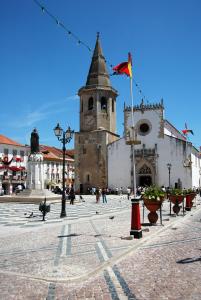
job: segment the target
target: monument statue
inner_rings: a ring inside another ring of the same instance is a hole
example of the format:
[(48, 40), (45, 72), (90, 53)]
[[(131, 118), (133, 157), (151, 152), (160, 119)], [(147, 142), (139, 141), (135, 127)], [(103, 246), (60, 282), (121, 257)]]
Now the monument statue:
[(31, 145), (31, 154), (39, 153), (40, 152), (39, 147), (39, 136), (37, 131), (36, 128), (34, 128), (31, 134), (30, 147)]

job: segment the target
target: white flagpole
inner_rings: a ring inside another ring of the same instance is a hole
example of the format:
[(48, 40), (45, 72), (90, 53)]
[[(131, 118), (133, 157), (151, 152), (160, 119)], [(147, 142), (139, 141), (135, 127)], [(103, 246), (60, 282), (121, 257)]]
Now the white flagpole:
[[(132, 158), (133, 177), (133, 190), (134, 198), (136, 198), (136, 176), (135, 159), (135, 149), (134, 144), (131, 144)], [(132, 77), (130, 77), (130, 85), (131, 101), (131, 112), (132, 128), (132, 139), (133, 141), (135, 137), (134, 134), (134, 107), (133, 92)]]
[(187, 161), (187, 153), (188, 139), (188, 134), (186, 134), (186, 163)]

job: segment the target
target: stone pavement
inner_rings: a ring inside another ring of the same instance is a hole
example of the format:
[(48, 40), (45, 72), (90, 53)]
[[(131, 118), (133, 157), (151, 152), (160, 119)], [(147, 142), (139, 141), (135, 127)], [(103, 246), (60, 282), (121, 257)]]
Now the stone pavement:
[[(201, 210), (200, 199), (197, 199), (197, 206), (183, 216), (181, 212), (177, 217), (169, 216), (169, 202), (163, 203), (163, 226), (148, 226), (143, 226), (143, 239), (130, 239), (130, 202), (123, 196), (109, 196), (107, 204), (95, 204), (95, 196), (84, 196), (85, 202), (79, 203), (73, 206), (67, 205), (67, 218), (59, 219), (61, 203), (51, 204), (51, 213), (47, 215), (47, 221), (43, 222), (38, 210), (38, 206), (8, 203), (0, 204), (0, 299), (46, 299), (50, 300), (59, 299), (151, 299), (201, 299), (201, 287), (200, 283), (201, 273), (200, 265), (201, 261)], [(26, 218), (32, 211), (35, 218)], [(147, 221), (145, 209), (145, 225)]]
[[(0, 203), (0, 225), (11, 226), (30, 227), (41, 226), (46, 225), (50, 223), (54, 223), (66, 221), (66, 219), (60, 219), (61, 205), (61, 201), (48, 202), (51, 206), (51, 211), (47, 214), (46, 218), (47, 222), (40, 222), (42, 218), (42, 214), (39, 210), (39, 204), (13, 203), (12, 202), (6, 203)], [(83, 196), (83, 200), (81, 201), (76, 200), (75, 205), (69, 205), (69, 201), (67, 201), (66, 206), (67, 220), (74, 220), (87, 217), (98, 215), (102, 215), (106, 213), (113, 213), (127, 209), (130, 209), (130, 201), (128, 201), (125, 195), (120, 196), (116, 196), (110, 195), (107, 204), (102, 203), (102, 201), (97, 205), (95, 202), (95, 196), (87, 195), (88, 196)]]

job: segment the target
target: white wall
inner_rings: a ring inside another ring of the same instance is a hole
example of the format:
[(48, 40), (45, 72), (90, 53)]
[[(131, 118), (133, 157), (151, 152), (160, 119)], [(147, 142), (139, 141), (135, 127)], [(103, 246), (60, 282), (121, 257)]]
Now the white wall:
[[(136, 124), (142, 120), (148, 120), (151, 124), (151, 129), (148, 135), (143, 136), (138, 134), (137, 139), (141, 141), (141, 145), (136, 145), (134, 149), (142, 149), (144, 143), (144, 148), (151, 149), (157, 148), (156, 165), (156, 184), (160, 186), (169, 186), (169, 174), (167, 166), (167, 163), (171, 163), (170, 184), (174, 187), (176, 182), (180, 180), (182, 184), (182, 188), (186, 188), (199, 187), (201, 182), (200, 175), (200, 160), (198, 152), (188, 141), (187, 146), (187, 157), (186, 154), (186, 143), (183, 139), (183, 136), (168, 122), (164, 122), (165, 127), (164, 132), (168, 134), (163, 137), (158, 133), (161, 133), (161, 119), (162, 113), (160, 109), (156, 110), (148, 110), (143, 113), (137, 110), (134, 114), (134, 123)], [(125, 144), (125, 139), (122, 138), (117, 141), (108, 145), (108, 182), (110, 188), (120, 187), (127, 188), (127, 186), (131, 185), (131, 159), (130, 155), (131, 151), (131, 147)], [(192, 163), (191, 167), (184, 167), (184, 161), (186, 157), (191, 158)], [(126, 117), (125, 123), (128, 127), (131, 126), (131, 112), (127, 119)]]
[(131, 151), (129, 146), (125, 144), (125, 140), (126, 139), (122, 138), (108, 145), (108, 187), (114, 189), (117, 187), (119, 188), (122, 187), (124, 191), (125, 190), (126, 190), (129, 185), (130, 187), (131, 180), (130, 175), (131, 171), (130, 156)]
[[(161, 110), (159, 109), (155, 110), (148, 110), (143, 113), (140, 111), (135, 111), (134, 114), (134, 121), (135, 127), (139, 121), (141, 122), (144, 120), (148, 120), (151, 126), (151, 129), (148, 135), (143, 136), (138, 134), (137, 137), (137, 139), (141, 141), (141, 145), (139, 146), (135, 146), (136, 149), (141, 148), (143, 144), (145, 144), (147, 148), (154, 148), (156, 143), (158, 142), (158, 136), (160, 131), (160, 127), (161, 123), (160, 122)], [(131, 113), (127, 121), (127, 125), (128, 127), (131, 126), (132, 122), (131, 121)]]
[(192, 148), (191, 158), (192, 164), (192, 187), (200, 187), (201, 185), (201, 176), (200, 172), (201, 160), (199, 154), (199, 152), (194, 148)]
[[(159, 173), (158, 182), (159, 186), (163, 185), (165, 186), (169, 186), (169, 174), (167, 166), (167, 163), (171, 163), (172, 167), (171, 166), (170, 179), (170, 184), (173, 188), (175, 186), (175, 182), (178, 182), (178, 179), (180, 179), (182, 183), (182, 188), (188, 188), (192, 187), (192, 183), (191, 168), (189, 167), (184, 167), (185, 154), (184, 149), (184, 141), (179, 140), (173, 137), (165, 135), (164, 140), (160, 140), (158, 143), (158, 151), (159, 155), (158, 160), (158, 175)], [(191, 153), (191, 148), (192, 148), (189, 144), (187, 150), (187, 155)]]

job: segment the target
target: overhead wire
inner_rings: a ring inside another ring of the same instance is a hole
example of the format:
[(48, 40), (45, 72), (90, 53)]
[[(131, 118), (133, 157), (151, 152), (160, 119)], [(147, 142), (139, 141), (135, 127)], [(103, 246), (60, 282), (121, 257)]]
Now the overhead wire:
[[(82, 45), (87, 48), (89, 52), (92, 52), (92, 48), (86, 43), (82, 41), (79, 37), (68, 28), (53, 14), (42, 4), (37, 0), (33, 0), (34, 3), (44, 12), (59, 26), (70, 36), (75, 39), (77, 43)], [(137, 87), (139, 94), (143, 97), (144, 101), (146, 98), (136, 81), (134, 80), (135, 86)], [(105, 62), (108, 63), (108, 64), (111, 69), (113, 68), (113, 64), (105, 59)], [(148, 104), (148, 100), (146, 100), (147, 102)]]
[[(80, 39), (77, 35), (64, 25), (62, 21), (61, 21), (53, 14), (43, 5), (37, 0), (33, 0), (34, 3), (40, 8), (43, 13), (45, 12), (57, 25), (58, 26), (59, 26), (70, 36), (75, 40), (76, 40), (77, 44), (80, 45), (84, 46), (91, 54), (92, 52), (92, 48), (85, 42)], [(151, 104), (145, 95), (137, 82), (133, 78), (133, 81), (137, 89), (139, 94), (142, 98), (140, 98), (144, 100), (148, 103), (146, 104)], [(108, 64), (111, 69), (113, 68), (113, 63), (112, 65), (109, 61), (105, 60), (106, 64), (107, 62)], [(161, 114), (157, 111), (153, 111), (160, 117), (161, 117)], [(111, 75), (113, 75), (112, 73)]]
[(70, 36), (75, 39), (78, 45), (82, 45), (90, 52), (92, 52), (92, 50), (90, 46), (86, 43), (84, 42), (75, 34), (69, 29), (54, 15), (43, 5), (37, 0), (33, 0), (34, 3), (44, 12), (59, 26)]

